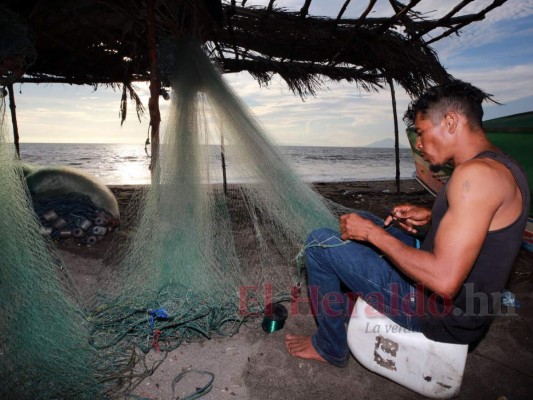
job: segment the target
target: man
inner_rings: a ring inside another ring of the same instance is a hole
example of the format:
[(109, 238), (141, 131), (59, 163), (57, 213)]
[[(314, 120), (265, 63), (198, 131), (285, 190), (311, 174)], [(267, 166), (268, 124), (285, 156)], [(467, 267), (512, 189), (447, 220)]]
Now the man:
[[(306, 261), (311, 300), (319, 329), (311, 336), (286, 335), (286, 347), (293, 356), (345, 366), (349, 356), (344, 322), (348, 312), (341, 285), (361, 296), (375, 308), (409, 330), (420, 331), (433, 340), (454, 343), (473, 343), (480, 339), (490, 324), (494, 310), (519, 250), (529, 208), (529, 192), (525, 175), (518, 165), (489, 142), (483, 131), (481, 102), (487, 97), (482, 91), (465, 82), (456, 81), (431, 89), (409, 106), (405, 119), (409, 126), (414, 125), (418, 136), (416, 146), (435, 168), (451, 161), (456, 167), (446, 186), (439, 193), (431, 210), (411, 205), (397, 205), (384, 222), (366, 213), (343, 215), (340, 219), (340, 234), (328, 229), (315, 230), (309, 237), (306, 252)], [(431, 223), (420, 250), (416, 248), (413, 234), (420, 227)], [(391, 225), (396, 220), (403, 230)]]

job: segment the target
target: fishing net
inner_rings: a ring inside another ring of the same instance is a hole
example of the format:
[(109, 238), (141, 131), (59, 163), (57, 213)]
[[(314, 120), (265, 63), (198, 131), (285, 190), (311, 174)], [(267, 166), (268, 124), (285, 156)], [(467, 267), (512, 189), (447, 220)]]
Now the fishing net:
[(98, 398), (100, 391), (94, 360), (95, 352), (89, 345), (89, 330), (82, 310), (75, 301), (76, 293), (67, 277), (59, 257), (53, 251), (53, 246), (40, 234), (40, 225), (33, 212), (30, 197), (24, 182), (23, 170), (15, 164), (14, 146), (6, 141), (7, 131), (3, 122), (0, 127), (0, 327), (0, 399)]
[[(192, 337), (234, 333), (246, 314), (262, 311), (267, 303), (285, 299), (296, 279), (295, 258), (311, 229), (323, 226), (337, 227), (337, 222), (324, 200), (293, 173), (274, 145), (245, 106), (225, 83), (222, 77), (196, 42), (183, 40), (171, 48), (176, 61), (168, 74), (173, 94), (171, 109), (150, 188), (138, 201), (134, 210), (135, 228), (113, 264), (118, 264), (118, 278), (105, 279), (120, 285), (108, 285), (107, 292), (96, 301), (100, 305), (92, 319), (100, 327), (92, 337), (96, 346), (104, 347), (133, 339), (145, 352), (155, 345), (167, 351)], [(228, 180), (228, 186), (224, 185), (224, 175)], [(118, 297), (108, 296), (118, 292)]]
[(78, 304), (75, 292), (57, 254), (53, 253), (49, 242), (42, 236), (23, 181), (23, 170), (14, 166), (12, 147), (2, 138), (0, 165), (0, 233), (1, 237), (0, 312), (1, 391), (5, 398), (94, 398), (126, 394), (159, 364), (147, 365), (143, 355), (153, 349), (167, 351), (174, 349), (184, 341), (206, 337), (234, 334), (250, 315), (260, 315), (268, 304), (286, 299), (297, 280), (295, 259), (310, 231), (318, 227), (337, 227), (331, 206), (294, 174), (245, 106), (229, 88), (197, 42), (184, 40), (169, 47), (175, 61), (167, 72), (173, 95), (170, 112), (149, 188), (139, 193), (123, 220), (111, 253), (106, 258), (109, 268), (102, 274), (98, 292), (91, 301), (82, 300), (91, 310), (87, 315)]

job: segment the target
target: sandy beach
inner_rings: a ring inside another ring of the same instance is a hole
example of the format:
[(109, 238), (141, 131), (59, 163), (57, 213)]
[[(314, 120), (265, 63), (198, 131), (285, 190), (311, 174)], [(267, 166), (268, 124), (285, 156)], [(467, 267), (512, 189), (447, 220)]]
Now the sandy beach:
[[(297, 313), (290, 314), (283, 330), (269, 334), (262, 332), (259, 319), (242, 327), (239, 333), (229, 338), (218, 337), (186, 343), (168, 354), (159, 368), (135, 389), (134, 394), (144, 399), (169, 399), (184, 396), (207, 382), (208, 375), (190, 372), (179, 384), (173, 395), (172, 382), (179, 373), (190, 369), (209, 372), (215, 375), (212, 390), (203, 399), (314, 399), (393, 398), (405, 399), (420, 398), (415, 393), (367, 370), (352, 358), (346, 368), (341, 369), (324, 364), (296, 359), (286, 353), (283, 341), (285, 333), (311, 334), (316, 326), (306, 304), (299, 303)], [(483, 399), (492, 398), (525, 399), (533, 390), (533, 303), (532, 254), (522, 249), (511, 276), (509, 287), (521, 304), (515, 316), (496, 320), (486, 337), (468, 356), (460, 399)], [(323, 183), (314, 183), (315, 190), (327, 199), (349, 208), (367, 210), (383, 218), (393, 205), (407, 202), (430, 206), (433, 199), (416, 180), (402, 180), (399, 194), (394, 181), (374, 181)], [(69, 241), (58, 244), (66, 265), (84, 297), (94, 291), (100, 276), (109, 266), (104, 261), (104, 256), (113, 250), (113, 237), (107, 237), (93, 246), (81, 246)], [(143, 188), (139, 186), (110, 186), (119, 203), (123, 218), (127, 218), (128, 204), (135, 192)], [(147, 358), (152, 361), (163, 358), (163, 354), (152, 351)], [(112, 235), (121, 234), (119, 230)]]

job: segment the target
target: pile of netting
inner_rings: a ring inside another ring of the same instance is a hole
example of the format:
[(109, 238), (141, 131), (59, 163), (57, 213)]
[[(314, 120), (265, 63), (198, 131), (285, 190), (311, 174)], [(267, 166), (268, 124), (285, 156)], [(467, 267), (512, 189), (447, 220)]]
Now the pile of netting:
[(139, 195), (128, 211), (130, 217), (124, 227), (129, 234), (119, 236), (108, 259), (109, 267), (91, 304), (89, 316), (81, 308), (61, 263), (50, 249), (49, 240), (41, 235), (20, 171), (14, 165), (10, 147), (3, 140), (0, 169), (1, 242), (0, 301), (1, 323), (0, 327), (1, 377), (2, 393), (15, 398), (95, 398), (127, 393), (144, 373), (151, 373), (150, 366), (139, 372), (139, 357), (153, 349), (168, 351), (189, 340), (216, 335), (233, 335), (250, 315), (260, 315), (268, 304), (286, 299), (297, 280), (295, 259), (311, 230), (318, 227), (337, 227), (337, 219), (323, 199), (297, 177), (244, 105), (223, 81), (222, 77), (195, 41), (182, 41), (173, 48), (175, 62), (169, 76), (173, 95), (170, 113), (149, 189)]
[[(110, 288), (110, 292), (120, 292), (119, 298), (107, 296), (93, 316), (93, 322), (101, 327), (93, 337), (95, 345), (104, 347), (126, 339), (134, 340), (147, 352), (157, 338), (159, 348), (171, 349), (192, 337), (234, 333), (247, 314), (261, 312), (267, 303), (285, 299), (296, 279), (295, 258), (311, 229), (323, 226), (337, 227), (337, 221), (322, 198), (296, 176), (245, 106), (225, 83), (222, 77), (196, 42), (183, 40), (174, 49), (176, 62), (170, 76), (173, 95), (171, 109), (151, 187), (139, 204), (134, 232), (118, 257), (118, 287)], [(222, 183), (224, 175), (231, 179), (226, 189)]]
[(7, 134), (2, 116), (0, 117), (0, 306), (0, 397), (5, 399), (98, 398), (103, 391), (96, 362), (96, 352), (89, 344), (89, 328), (83, 311), (76, 301), (76, 292), (68, 278), (60, 259), (54, 251), (49, 240), (41, 235), (39, 222), (35, 216), (21, 169), (15, 163), (14, 146), (6, 141)]

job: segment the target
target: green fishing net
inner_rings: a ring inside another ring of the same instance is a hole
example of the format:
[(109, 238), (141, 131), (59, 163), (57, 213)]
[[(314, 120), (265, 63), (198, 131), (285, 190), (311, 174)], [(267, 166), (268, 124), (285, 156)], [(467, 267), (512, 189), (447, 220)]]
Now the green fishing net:
[[(185, 341), (216, 335), (233, 335), (249, 315), (260, 314), (268, 303), (286, 299), (297, 280), (295, 259), (310, 231), (319, 227), (338, 227), (330, 205), (293, 173), (251, 113), (232, 91), (196, 41), (183, 40), (170, 46), (175, 61), (167, 74), (172, 90), (171, 106), (149, 189), (140, 192), (131, 205), (122, 228), (127, 234), (117, 235), (112, 252), (106, 258), (109, 267), (102, 276), (87, 317), (77, 305), (76, 298), (62, 281), (62, 264), (49, 253), (49, 245), (40, 234), (19, 172), (15, 170), (7, 144), (3, 141), (1, 202), (2, 268), (0, 273), (2, 325), (0, 342), (2, 354), (2, 384), (9, 388), (5, 392), (46, 393), (43, 398), (82, 398), (73, 393), (95, 398), (103, 392), (108, 396), (126, 392), (134, 386), (123, 383), (138, 376), (138, 357), (153, 349), (172, 350)], [(230, 178), (229, 185), (222, 185), (224, 175)], [(220, 164), (213, 164), (213, 153), (217, 157)]]
[[(170, 350), (185, 340), (199, 335), (209, 337), (213, 333), (234, 333), (246, 313), (262, 311), (266, 302), (286, 297), (295, 281), (294, 260), (308, 233), (315, 227), (338, 225), (336, 220), (321, 197), (293, 173), (274, 145), (245, 106), (225, 83), (221, 75), (196, 42), (184, 40), (173, 46), (176, 62), (170, 76), (173, 98), (151, 186), (133, 210), (136, 222), (134, 230), (112, 263), (118, 265), (116, 277), (107, 281), (113, 282), (97, 301), (101, 305), (91, 321), (106, 328), (97, 330), (93, 338), (95, 345), (104, 347), (126, 339), (134, 340), (146, 352), (152, 346), (154, 333), (157, 329), (158, 346)], [(212, 152), (221, 152), (227, 169), (212, 164)], [(226, 191), (221, 183), (224, 174), (238, 177), (238, 183), (230, 183)]]
[(15, 164), (14, 146), (6, 140), (8, 132), (2, 117), (0, 137), (0, 323), (0, 397), (5, 399), (98, 398), (101, 392), (97, 377), (98, 369), (95, 360), (96, 351), (89, 345), (89, 328), (82, 309), (76, 302), (76, 292), (66, 274), (60, 258), (54, 253), (52, 245), (40, 232), (40, 225), (33, 212), (31, 201), (24, 182), (22, 169)]

